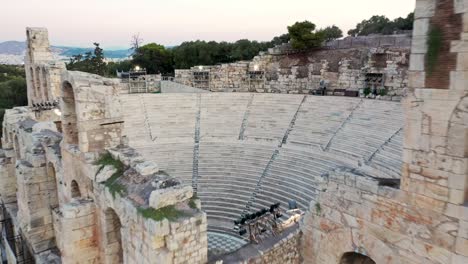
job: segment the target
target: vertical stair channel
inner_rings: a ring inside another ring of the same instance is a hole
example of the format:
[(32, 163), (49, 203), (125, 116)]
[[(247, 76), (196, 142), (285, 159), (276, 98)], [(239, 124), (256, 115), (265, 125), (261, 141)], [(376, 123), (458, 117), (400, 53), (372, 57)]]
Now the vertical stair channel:
[(244, 115), (240, 130), (239, 137), (238, 139), (241, 140), (245, 139), (244, 138), (244, 133), (246, 128), (248, 124), (248, 120), (250, 113), (250, 109), (253, 102), (254, 96), (254, 94), (252, 94), (250, 98), (245, 112)]
[(261, 186), (263, 181), (266, 177), (267, 176), (271, 166), (276, 159), (283, 144), (286, 144), (290, 133), (294, 127), (298, 114), (301, 108), (307, 97), (303, 95), (303, 98), (290, 122), (288, 127), (285, 132), (282, 139), (279, 143), (278, 145), (273, 152), (271, 157), (264, 169), (252, 194), (249, 200), (246, 205), (246, 207), (241, 214), (245, 214), (249, 212), (252, 205), (255, 201), (255, 199), (258, 194), (261, 190)]
[(192, 187), (195, 194), (197, 193), (198, 180), (199, 174), (198, 176), (199, 155), (200, 132), (200, 128), (201, 108), (201, 94), (197, 94), (197, 101), (196, 105), (197, 109), (195, 124), (194, 142), (193, 157)]
[(352, 118), (355, 111), (362, 105), (363, 101), (362, 98), (359, 103), (353, 108), (347, 118), (342, 122), (340, 126), (334, 133), (324, 148), (322, 145), (321, 147), (323, 151), (328, 151), (331, 145), (333, 140), (336, 136), (344, 127)]

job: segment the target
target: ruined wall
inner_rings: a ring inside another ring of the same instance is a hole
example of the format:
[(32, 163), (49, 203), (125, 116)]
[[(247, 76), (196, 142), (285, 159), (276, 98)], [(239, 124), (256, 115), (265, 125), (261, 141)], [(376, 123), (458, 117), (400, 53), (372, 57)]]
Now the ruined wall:
[[(383, 179), (371, 178), (357, 172), (337, 172), (329, 175), (329, 182), (324, 186), (317, 203), (311, 205), (302, 227), (304, 235), (302, 252), (306, 263), (339, 263), (344, 253), (353, 252), (368, 256), (377, 263), (468, 263), (468, 208), (466, 203), (468, 195), (467, 130), (466, 92), (468, 88), (466, 74), (467, 64), (468, 2), (459, 0), (417, 0), (409, 76), (409, 95), (404, 100), (406, 118), (402, 175), (401, 182)], [(443, 33), (441, 44), (434, 54), (427, 54), (429, 50), (435, 51), (429, 40), (435, 27)], [(430, 57), (435, 55), (437, 70), (432, 69)]]
[[(304, 53), (291, 53), (284, 47), (273, 49), (268, 52), (262, 52), (250, 62), (239, 62), (214, 66), (203, 66), (203, 71), (209, 73), (209, 79), (205, 82), (200, 82), (196, 74), (201, 71), (199, 66), (186, 70), (176, 70), (175, 81), (183, 84), (216, 92), (243, 92), (294, 93), (307, 94), (320, 88), (320, 82), (324, 83), (330, 93), (339, 88), (344, 96), (344, 90), (356, 92), (365, 88), (371, 88), (375, 86), (378, 90), (386, 90), (382, 94), (388, 95), (387, 99), (399, 100), (406, 92), (409, 55), (409, 37), (405, 36), (399, 38), (389, 37), (392, 41), (384, 41), (380, 39), (367, 45), (360, 45), (357, 39), (355, 46), (340, 44)], [(381, 75), (382, 81), (376, 85), (370, 84), (369, 75)], [(261, 76), (255, 75), (254, 72), (262, 72)], [(400, 38), (408, 41), (395, 41)], [(395, 42), (395, 46), (390, 45)]]
[(41, 28), (26, 28), (27, 42), (27, 51), (25, 57), (25, 67), (27, 83), (28, 105), (32, 107), (35, 111), (42, 110), (50, 110), (55, 108), (58, 104), (58, 100), (60, 92), (61, 81), (61, 73), (66, 69), (64, 63), (56, 61), (53, 57), (50, 46), (47, 29)]
[[(207, 256), (206, 214), (200, 210), (200, 201), (192, 197), (191, 186), (182, 186), (178, 180), (160, 171), (155, 163), (146, 161), (133, 150), (125, 147), (126, 141), (122, 133), (123, 122), (119, 96), (122, 87), (115, 81), (91, 74), (59, 70), (59, 95), (52, 94), (60, 103), (48, 108), (47, 104), (37, 106), (35, 102), (27, 107), (19, 107), (6, 111), (3, 126), (2, 149), (0, 153), (0, 192), (1, 206), (11, 217), (13, 235), (24, 239), (17, 241), (18, 245), (30, 252), (36, 263), (159, 263), (206, 263)], [(28, 28), (28, 57), (34, 64), (48, 62), (50, 53), (46, 29)], [(36, 92), (41, 91), (41, 100), (45, 100), (44, 92), (53, 86), (45, 85), (36, 91), (33, 72), (28, 80), (28, 94), (30, 99), (39, 100)], [(3, 245), (10, 250), (11, 263), (20, 255), (9, 243), (4, 241)], [(106, 160), (112, 164), (99, 165), (95, 163), (109, 151), (113, 154)], [(170, 207), (177, 209), (178, 214), (175, 218), (164, 212)], [(55, 73), (45, 71), (46, 79), (56, 78)]]
[(247, 263), (252, 264), (280, 264), (284, 263), (293, 264), (297, 264), (302, 263), (300, 252), (300, 240), (301, 234), (299, 229), (290, 234), (285, 238), (280, 241), (266, 251), (261, 253), (260, 257), (250, 259)]

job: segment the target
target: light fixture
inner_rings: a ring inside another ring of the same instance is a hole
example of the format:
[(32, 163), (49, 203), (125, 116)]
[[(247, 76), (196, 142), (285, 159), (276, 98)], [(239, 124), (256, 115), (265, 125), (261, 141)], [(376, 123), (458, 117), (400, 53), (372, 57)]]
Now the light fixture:
[(258, 65), (254, 65), (254, 71), (258, 71), (259, 67)]
[(200, 71), (203, 70), (203, 66), (198, 66), (198, 68)]
[(140, 67), (139, 66), (135, 66), (135, 71), (140, 71)]
[(61, 114), (63, 113), (59, 110), (61, 109), (56, 108), (55, 110), (54, 108), (54, 113), (59, 116), (63, 115)]

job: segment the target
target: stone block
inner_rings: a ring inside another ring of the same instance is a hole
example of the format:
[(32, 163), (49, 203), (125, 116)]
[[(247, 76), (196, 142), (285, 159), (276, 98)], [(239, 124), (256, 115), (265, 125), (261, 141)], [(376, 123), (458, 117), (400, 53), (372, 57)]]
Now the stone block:
[(414, 22), (413, 36), (427, 36), (428, 30), (429, 32), (430, 19), (428, 18), (419, 18), (421, 19), (416, 19)]
[(96, 182), (99, 183), (103, 183), (106, 181), (117, 171), (114, 166), (110, 165), (106, 165), (106, 166), (102, 168), (96, 176)]
[(410, 65), (409, 70), (412, 71), (421, 71), (421, 72), (425, 70), (425, 54), (411, 54), (410, 57)]
[(193, 196), (193, 190), (191, 186), (178, 186), (176, 187), (156, 190), (151, 193), (149, 201), (149, 205), (153, 208), (156, 209), (179, 203), (185, 201)]
[(416, 0), (415, 19), (424, 18), (429, 18), (433, 16), (434, 16), (436, 4), (436, 0)]
[(156, 173), (159, 172), (159, 169), (157, 164), (153, 162), (149, 161), (143, 161), (145, 162), (137, 163), (135, 165), (135, 170), (142, 175), (145, 176), (151, 175)]
[(455, 251), (456, 253), (466, 257), (468, 257), (468, 239), (463, 238), (461, 237), (457, 237), (455, 247)]

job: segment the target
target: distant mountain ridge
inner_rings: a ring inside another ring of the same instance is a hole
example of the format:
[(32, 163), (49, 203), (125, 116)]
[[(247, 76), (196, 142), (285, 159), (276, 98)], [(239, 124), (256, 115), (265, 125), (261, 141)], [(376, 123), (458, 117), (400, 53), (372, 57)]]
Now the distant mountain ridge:
[[(6, 41), (4, 42), (0, 42), (0, 54), (7, 55), (14, 55), (21, 56), (25, 54), (26, 48), (26, 43), (18, 41)], [(68, 47), (66, 46), (52, 46), (52, 52), (61, 57), (70, 57), (74, 55), (83, 54), (89, 51), (93, 51), (95, 49), (91, 48)], [(131, 56), (131, 51), (127, 49), (123, 49), (121, 50), (104, 50), (104, 54), (106, 58), (113, 59), (122, 59)]]

